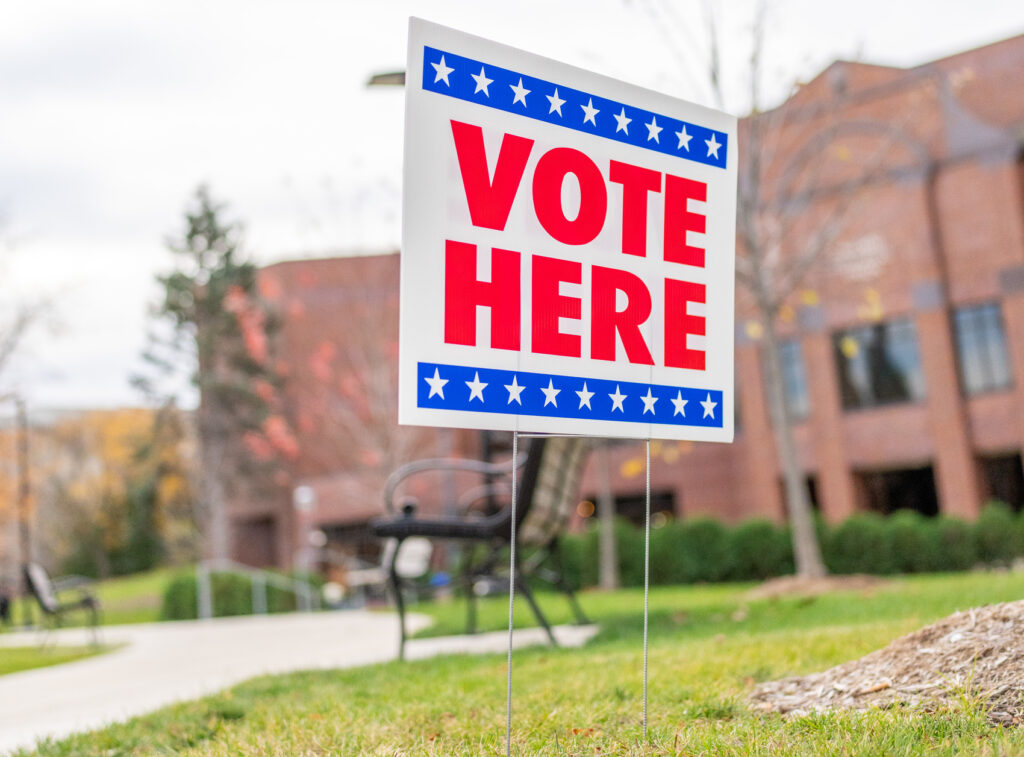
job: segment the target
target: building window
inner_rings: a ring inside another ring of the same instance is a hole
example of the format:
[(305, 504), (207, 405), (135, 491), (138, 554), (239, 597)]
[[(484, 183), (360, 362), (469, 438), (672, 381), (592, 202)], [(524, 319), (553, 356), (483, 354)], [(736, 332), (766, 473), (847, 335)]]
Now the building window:
[(809, 415), (810, 403), (801, 345), (798, 340), (784, 340), (779, 343), (779, 355), (781, 366), (781, 372), (787, 412), (792, 420), (803, 420)]
[(895, 403), (922, 400), (925, 395), (924, 377), (921, 367), (914, 324), (907, 319), (858, 327), (837, 333), (833, 339), (844, 409), (861, 409)]
[(1006, 346), (1005, 333), (998, 303), (991, 303), (983, 305), (959, 308), (954, 312), (954, 322), (961, 380), (964, 391), (967, 395), (1007, 388), (1011, 382), (1011, 374)]
[(1009, 505), (1017, 512), (1024, 510), (1024, 466), (1021, 454), (1017, 453), (981, 458), (979, 462), (986, 491), (985, 495), (987, 499), (1000, 501)]
[(935, 483), (933, 467), (927, 466), (922, 468), (873, 471), (862, 471), (855, 473), (863, 506), (869, 510), (887, 515), (901, 509), (912, 510), (927, 516), (936, 516), (939, 512), (938, 495)]

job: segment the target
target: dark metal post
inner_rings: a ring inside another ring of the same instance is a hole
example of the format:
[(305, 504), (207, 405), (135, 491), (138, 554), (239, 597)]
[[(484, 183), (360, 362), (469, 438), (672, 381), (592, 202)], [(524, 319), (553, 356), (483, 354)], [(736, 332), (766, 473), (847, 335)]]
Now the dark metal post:
[[(17, 506), (19, 522), (19, 548), (23, 570), (32, 560), (30, 522), (30, 500), (31, 494), (29, 468), (29, 446), (27, 414), (24, 400), (18, 396), (15, 400), (16, 410), (16, 436), (18, 477)], [(23, 590), (22, 617), (25, 627), (31, 626), (33, 622), (31, 605), (27, 597), (28, 588), (26, 585)]]

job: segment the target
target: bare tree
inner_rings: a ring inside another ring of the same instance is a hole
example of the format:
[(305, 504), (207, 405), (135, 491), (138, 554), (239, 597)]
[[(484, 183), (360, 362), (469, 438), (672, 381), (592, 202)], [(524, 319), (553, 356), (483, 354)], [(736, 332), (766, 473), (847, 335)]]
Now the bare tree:
[[(289, 376), (283, 402), (285, 415), (304, 436), (304, 455), (314, 469), (348, 474), (353, 494), (372, 502), (378, 499), (384, 480), (399, 465), (426, 454), (436, 454), (438, 432), (433, 429), (397, 425), (398, 345), (398, 293), (390, 277), (391, 271), (366, 269), (357, 284), (345, 292), (344, 320), (354, 326), (324, 337), (305, 358), (306, 364)], [(361, 327), (356, 324), (373, 324), (373, 328)]]
[[(765, 394), (775, 435), (798, 576), (814, 577), (826, 574), (795, 438), (794, 420), (787, 407), (781, 351), (782, 315), (792, 313), (791, 301), (812, 273), (825, 274), (842, 237), (856, 221), (864, 187), (888, 178), (884, 167), (896, 157), (906, 159), (903, 131), (915, 114), (905, 111), (902, 123), (887, 124), (866, 120), (850, 120), (838, 105), (815, 109), (794, 101), (795, 85), (781, 106), (765, 110), (763, 62), (766, 39), (768, 2), (757, 4), (750, 34), (749, 82), (745, 109), (749, 112), (740, 122), (736, 276), (744, 300), (738, 300), (738, 308), (748, 307), (757, 328)], [(724, 108), (727, 81), (720, 56), (723, 45), (711, 4), (705, 4), (708, 39), (706, 54), (706, 90), (717, 107)], [(857, 160), (835, 160), (834, 149), (840, 138), (858, 142)], [(657, 21), (663, 26), (675, 16), (666, 2)], [(648, 13), (659, 7), (649, 0)]]

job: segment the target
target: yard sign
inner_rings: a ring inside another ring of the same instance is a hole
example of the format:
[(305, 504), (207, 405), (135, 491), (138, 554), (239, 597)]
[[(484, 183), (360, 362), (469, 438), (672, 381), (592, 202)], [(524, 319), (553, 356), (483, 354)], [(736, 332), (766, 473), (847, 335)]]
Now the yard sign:
[(733, 347), (736, 124), (734, 117), (427, 22), (411, 19), (407, 68), (402, 262), (399, 420), (402, 424), (626, 437), (732, 441), (734, 408)]

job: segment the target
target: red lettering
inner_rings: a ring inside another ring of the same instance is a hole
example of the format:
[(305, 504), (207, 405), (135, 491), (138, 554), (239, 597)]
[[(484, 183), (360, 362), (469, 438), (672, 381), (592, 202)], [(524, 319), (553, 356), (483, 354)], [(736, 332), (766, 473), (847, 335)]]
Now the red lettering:
[(523, 175), (534, 141), (526, 138), (508, 134), (504, 135), (496, 164), (493, 179), (489, 174), (481, 127), (452, 120), (451, 124), (454, 141), (471, 220), (474, 226), (499, 230), (504, 230), (512, 205)]
[(610, 181), (622, 184), (623, 188), (622, 244), (621, 250), (623, 254), (645, 257), (647, 245), (648, 192), (661, 192), (661, 172), (612, 160), (610, 164)]
[(581, 298), (565, 296), (559, 293), (559, 284), (564, 281), (575, 284), (582, 283), (582, 264), (577, 262), (535, 255), (532, 260), (532, 336), (531, 349), (535, 353), (576, 357), (581, 357), (581, 339), (578, 335), (564, 334), (559, 331), (559, 318), (580, 319), (582, 314)]
[(666, 279), (665, 284), (665, 347), (664, 360), (667, 367), (705, 371), (705, 351), (688, 349), (686, 336), (693, 334), (702, 336), (706, 334), (706, 319), (702, 316), (689, 315), (686, 308), (689, 302), (706, 303), (706, 287), (702, 284)]
[[(598, 235), (603, 227), (607, 209), (607, 193), (603, 177), (597, 165), (582, 152), (569, 148), (555, 148), (544, 154), (537, 163), (533, 179), (533, 196), (536, 215), (543, 228), (556, 240), (569, 245), (580, 245), (589, 243)], [(580, 194), (580, 207), (576, 218), (571, 221), (564, 214), (561, 200), (563, 181), (568, 173), (574, 174), (579, 182)]]
[(666, 261), (701, 267), (705, 266), (705, 251), (703, 247), (690, 246), (687, 242), (687, 231), (706, 233), (706, 219), (703, 214), (689, 212), (687, 202), (691, 199), (706, 201), (706, 183), (666, 174), (665, 187), (664, 238), (664, 257)]
[[(654, 365), (653, 359), (639, 328), (649, 318), (652, 308), (651, 296), (642, 279), (628, 272), (594, 265), (592, 271), (591, 332), (591, 357), (595, 359), (615, 361), (617, 331), (629, 361), (636, 364)], [(627, 294), (627, 304), (621, 312), (616, 309), (617, 290)]]
[(476, 245), (446, 240), (445, 271), (445, 343), (476, 346), (476, 310), (478, 306), (491, 307), (491, 324), (490, 346), (496, 349), (520, 350), (520, 253), (493, 247), (491, 253), (491, 282), (478, 281), (476, 269)]

